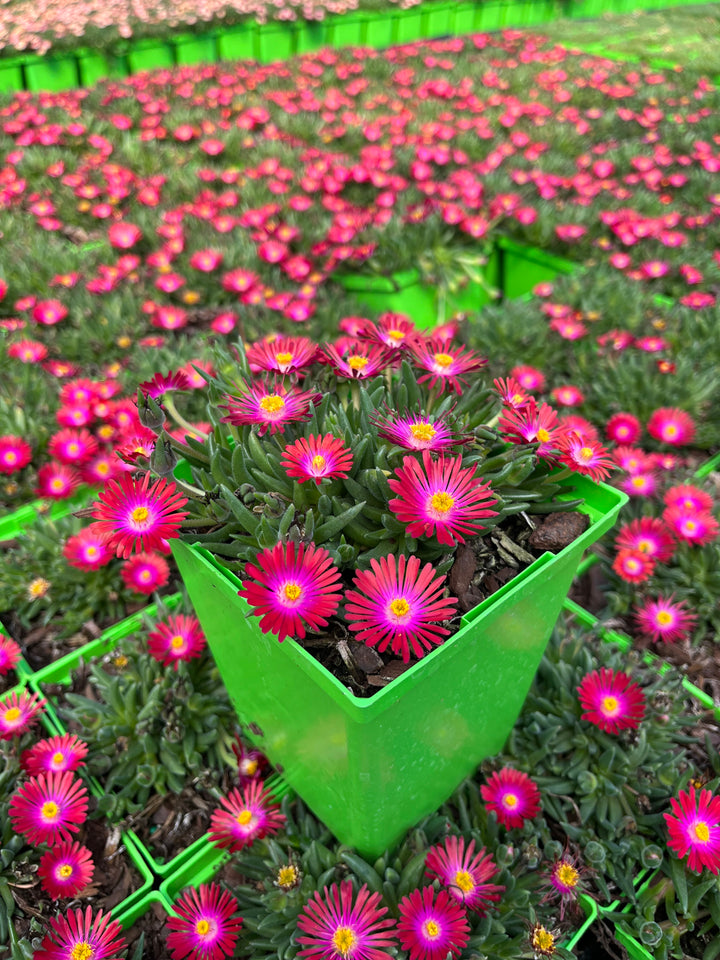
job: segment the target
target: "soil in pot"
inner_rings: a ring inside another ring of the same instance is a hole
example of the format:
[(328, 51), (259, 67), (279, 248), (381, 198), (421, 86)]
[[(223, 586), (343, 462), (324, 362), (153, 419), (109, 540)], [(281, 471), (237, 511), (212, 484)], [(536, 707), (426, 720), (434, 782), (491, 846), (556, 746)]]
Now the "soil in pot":
[(167, 956), (166, 939), (167, 935), (166, 926), (168, 915), (162, 904), (158, 902), (153, 902), (147, 911), (138, 918), (130, 927), (123, 931), (123, 935), (128, 945), (127, 960), (143, 960), (143, 958), (161, 958)]

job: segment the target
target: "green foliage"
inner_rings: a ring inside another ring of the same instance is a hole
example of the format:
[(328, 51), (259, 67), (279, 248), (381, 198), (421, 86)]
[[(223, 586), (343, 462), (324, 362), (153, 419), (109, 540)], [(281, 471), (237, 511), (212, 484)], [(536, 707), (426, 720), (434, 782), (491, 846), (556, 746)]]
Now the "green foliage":
[(190, 779), (210, 789), (219, 783), (226, 768), (235, 764), (231, 747), (236, 729), (235, 715), (217, 670), (207, 650), (198, 658), (178, 663), (178, 670), (168, 669), (144, 651), (144, 637), (137, 635), (122, 641), (104, 662), (91, 662), (88, 675), (90, 695), (68, 693), (60, 713), (64, 722), (88, 744), (87, 771), (101, 780), (105, 792), (98, 802), (98, 812), (107, 814), (114, 823), (142, 809), (152, 794), (180, 793)]

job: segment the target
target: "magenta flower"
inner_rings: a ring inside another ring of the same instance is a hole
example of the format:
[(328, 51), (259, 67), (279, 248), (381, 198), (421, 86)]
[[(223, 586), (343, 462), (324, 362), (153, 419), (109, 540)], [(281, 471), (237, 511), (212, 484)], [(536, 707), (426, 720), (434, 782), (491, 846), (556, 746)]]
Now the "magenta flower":
[(285, 447), (281, 463), (290, 478), (297, 479), (300, 484), (308, 480), (314, 480), (318, 486), (323, 479), (346, 478), (352, 463), (352, 454), (341, 440), (329, 434), (302, 438)]
[(581, 873), (573, 860), (566, 855), (553, 863), (547, 878), (551, 890), (558, 894), (560, 898), (560, 921), (562, 922), (566, 903), (576, 900), (581, 889)]
[(269, 430), (270, 433), (283, 432), (285, 424), (291, 422), (302, 422), (312, 418), (311, 406), (320, 401), (320, 394), (291, 388), (287, 389), (280, 385), (272, 387), (265, 384), (248, 386), (246, 392), (239, 398), (228, 397), (228, 401), (225, 407), (227, 414), (222, 420), (235, 425), (249, 424), (258, 426), (258, 432), (261, 437)]
[(526, 405), (520, 409), (505, 409), (497, 421), (501, 430), (505, 432), (505, 439), (514, 444), (525, 444), (538, 443), (537, 454), (540, 457), (549, 457), (557, 453), (565, 432), (563, 427), (558, 422), (557, 414), (549, 405), (542, 403), (539, 407), (534, 399), (530, 399)]
[(281, 542), (257, 555), (257, 564), (247, 562), (245, 570), (248, 577), (239, 592), (253, 609), (253, 615), (260, 617), (260, 627), (263, 633), (273, 632), (281, 642), (287, 636), (304, 639), (307, 627), (314, 632), (327, 626), (327, 618), (336, 613), (340, 598), (340, 574), (327, 550), (314, 544), (296, 546), (291, 540), (286, 545)]
[(366, 380), (382, 372), (388, 366), (389, 354), (385, 347), (366, 342), (350, 342), (342, 352), (334, 344), (326, 344), (321, 348), (323, 360), (330, 365), (336, 376), (347, 379)]
[(173, 909), (177, 915), (169, 918), (166, 925), (168, 931), (167, 946), (173, 960), (181, 960), (189, 955), (196, 960), (218, 960), (233, 955), (239, 932), (243, 919), (234, 916), (238, 908), (237, 900), (217, 883), (201, 884), (198, 889), (186, 889), (174, 904)]
[(491, 907), (493, 902), (498, 902), (506, 887), (487, 882), (498, 873), (499, 869), (484, 847), (474, 854), (475, 841), (471, 840), (466, 850), (464, 838), (451, 835), (446, 838), (444, 842), (433, 847), (428, 853), (425, 863), (427, 875), (437, 879), (447, 888), (449, 895), (470, 910), (484, 916)]
[(74, 535), (69, 537), (63, 548), (63, 555), (71, 566), (86, 572), (96, 570), (108, 564), (114, 558), (114, 553), (108, 546), (103, 535), (95, 527), (94, 523)]
[(520, 365), (513, 368), (510, 372), (512, 378), (519, 383), (524, 390), (531, 392), (542, 392), (545, 388), (546, 382), (544, 374), (536, 368), (526, 365)]
[(527, 405), (531, 398), (525, 387), (514, 377), (510, 377), (506, 379), (500, 378), (493, 381), (495, 391), (502, 401), (503, 405), (508, 406), (514, 409), (519, 409)]
[(86, 818), (88, 799), (87, 789), (81, 780), (74, 779), (71, 772), (41, 774), (29, 780), (12, 795), (9, 807), (9, 816), (17, 833), (21, 833), (32, 846), (42, 843), (54, 844), (59, 840), (69, 840)]
[(441, 392), (446, 388), (457, 393), (461, 392), (463, 387), (467, 385), (467, 380), (464, 375), (480, 369), (488, 361), (472, 351), (459, 348), (453, 350), (450, 340), (439, 338), (433, 338), (428, 341), (410, 343), (410, 352), (415, 363), (420, 369), (426, 371), (418, 379), (419, 384), (428, 380), (431, 388), (439, 383)]
[(262, 839), (280, 829), (286, 818), (268, 790), (264, 789), (261, 782), (254, 780), (241, 789), (232, 788), (227, 796), (220, 799), (221, 807), (212, 814), (209, 832), (213, 843), (222, 848), (228, 848), (231, 853), (235, 853), (250, 845), (257, 839)]
[(481, 786), (481, 795), (488, 811), (494, 811), (499, 822), (509, 829), (522, 826), (524, 820), (534, 818), (540, 810), (540, 793), (536, 784), (524, 773), (505, 766), (498, 772), (492, 774), (486, 785)]
[(720, 526), (711, 512), (699, 512), (681, 507), (669, 507), (662, 513), (662, 518), (678, 540), (681, 540), (693, 545), (703, 545), (711, 542), (717, 538)]
[(378, 429), (378, 436), (406, 449), (418, 451), (426, 450), (433, 451), (442, 451), (450, 447), (464, 443), (466, 439), (454, 432), (447, 422), (444, 416), (433, 417), (420, 414), (412, 415), (408, 413), (403, 416), (395, 413), (389, 413), (385, 415), (376, 415), (371, 419)]
[(699, 874), (705, 868), (716, 875), (720, 872), (720, 797), (714, 797), (710, 790), (702, 789), (696, 799), (695, 787), (691, 785), (688, 792), (680, 791), (677, 799), (670, 798), (672, 813), (665, 813), (664, 816), (670, 836), (668, 847), (682, 859), (689, 853), (687, 868)]
[(174, 372), (170, 371), (165, 375), (161, 373), (155, 373), (151, 379), (140, 384), (139, 389), (144, 395), (156, 399), (160, 398), (169, 392), (190, 390), (190, 384), (187, 376), (183, 370), (179, 370)]
[(391, 490), (400, 496), (389, 501), (388, 506), (400, 521), (408, 524), (407, 533), (412, 537), (435, 535), (440, 543), (451, 546), (465, 542), (463, 534), (472, 535), (484, 528), (477, 520), (493, 516), (498, 512), (491, 508), (497, 501), (488, 485), (475, 476), (474, 468), (463, 468), (461, 456), (446, 460), (444, 455), (434, 462), (428, 450), (422, 450), (422, 468), (414, 457), (406, 456), (401, 467), (395, 470), (396, 479), (387, 480)]
[(89, 431), (85, 428), (76, 429), (72, 428), (65, 428), (54, 434), (49, 441), (48, 448), (49, 454), (60, 462), (72, 466), (79, 466), (90, 460), (98, 453), (99, 447), (97, 441)]
[(676, 408), (659, 408), (653, 412), (647, 426), (649, 434), (657, 440), (676, 446), (686, 445), (694, 439), (695, 433), (695, 425), (688, 413)]
[(663, 500), (667, 508), (674, 507), (696, 513), (713, 511), (714, 503), (712, 496), (705, 491), (691, 484), (685, 484), (670, 487), (664, 495)]
[(637, 518), (621, 528), (615, 540), (615, 545), (618, 550), (628, 550), (644, 554), (659, 563), (665, 563), (671, 558), (675, 550), (675, 541), (669, 529), (661, 519), (652, 517)]
[(167, 666), (174, 665), (176, 670), (179, 661), (187, 661), (200, 656), (206, 645), (206, 639), (197, 617), (178, 614), (169, 616), (166, 622), (158, 623), (153, 631), (148, 633), (148, 651), (153, 658)]
[(0, 437), (0, 474), (11, 474), (17, 472), (30, 462), (32, 455), (32, 450), (30, 446), (26, 441), (19, 437), (14, 435), (5, 435)]
[(84, 759), (88, 751), (87, 745), (75, 735), (66, 733), (41, 740), (27, 750), (23, 752), (21, 760), (23, 768), (32, 776), (37, 776), (43, 773), (73, 771), (84, 765)]
[(402, 899), (399, 905), (399, 918), (397, 932), (401, 947), (409, 953), (409, 960), (447, 960), (448, 956), (456, 959), (469, 941), (470, 928), (463, 908), (450, 897), (447, 891), (441, 890), (436, 893), (431, 885), (422, 889), (417, 889)]
[(649, 637), (655, 642), (662, 641), (667, 643), (687, 639), (697, 619), (696, 615), (688, 610), (684, 601), (674, 602), (674, 594), (667, 597), (659, 597), (655, 600), (648, 600), (641, 606), (636, 608), (635, 621), (638, 630), (644, 635)]
[(597, 482), (606, 479), (614, 467), (613, 461), (607, 456), (607, 450), (598, 442), (586, 439), (570, 432), (562, 437), (560, 443), (561, 452), (558, 461), (576, 472), (590, 477)]
[(375, 323), (368, 320), (362, 326), (358, 334), (361, 338), (370, 340), (382, 345), (391, 351), (397, 351), (407, 346), (417, 338), (418, 332), (410, 318), (403, 314), (389, 312), (381, 315)]
[(391, 955), (384, 948), (392, 948), (395, 944), (393, 933), (395, 922), (392, 918), (382, 919), (387, 912), (387, 907), (382, 906), (380, 893), (370, 893), (364, 884), (353, 898), (352, 881), (346, 880), (339, 885), (335, 884), (321, 892), (315, 891), (298, 918), (298, 929), (306, 934), (295, 939), (304, 946), (297, 956), (311, 960), (390, 960)]
[(554, 388), (551, 392), (552, 399), (559, 405), (567, 407), (571, 407), (579, 405), (583, 403), (585, 399), (584, 395), (576, 385), (564, 385)]
[(9, 740), (24, 733), (37, 719), (46, 702), (40, 695), (22, 690), (20, 694), (14, 692), (0, 701), (0, 741)]
[(631, 681), (628, 675), (621, 671), (616, 672), (612, 669), (604, 667), (586, 674), (577, 689), (580, 703), (584, 711), (580, 718), (589, 721), (605, 732), (615, 734), (625, 729), (637, 729), (645, 714), (645, 700), (641, 689), (638, 684)]
[(642, 432), (642, 428), (640, 422), (633, 414), (625, 412), (621, 412), (612, 416), (608, 421), (605, 428), (606, 434), (608, 438), (618, 444), (632, 444), (637, 442), (640, 438)]
[(151, 476), (147, 472), (138, 482), (128, 474), (109, 482), (99, 497), (100, 502), (93, 505), (92, 516), (97, 519), (90, 529), (101, 534), (109, 548), (114, 550), (119, 557), (128, 558), (135, 551), (148, 551), (158, 549), (165, 553), (169, 552), (168, 539), (178, 536), (181, 523), (188, 513), (181, 508), (187, 503), (187, 499), (177, 488), (174, 482), (160, 478), (151, 483)]
[(84, 912), (81, 908), (68, 912), (66, 916), (61, 916), (50, 920), (50, 929), (43, 939), (41, 946), (34, 954), (34, 960), (105, 960), (122, 960), (127, 943), (122, 936), (119, 922), (111, 920), (111, 914), (100, 911), (93, 919), (92, 907), (88, 906)]
[(655, 568), (655, 561), (653, 557), (645, 553), (630, 549), (620, 549), (611, 567), (626, 583), (639, 583), (649, 579)]
[(246, 348), (246, 355), (250, 369), (254, 373), (264, 371), (278, 373), (283, 375), (293, 372), (303, 371), (314, 363), (318, 356), (318, 346), (307, 337), (277, 337), (252, 344)]
[(137, 554), (124, 562), (121, 571), (121, 577), (125, 585), (130, 590), (148, 596), (169, 582), (170, 574), (170, 569), (166, 560), (159, 554), (154, 552)]
[[(21, 650), (18, 644), (8, 636), (0, 632), (0, 676), (4, 676), (16, 667), (21, 658)], [(0, 705), (0, 711), (4, 708)]]
[(58, 500), (69, 498), (77, 489), (80, 483), (80, 477), (76, 470), (69, 466), (54, 461), (43, 465), (37, 472), (37, 485), (35, 490), (37, 497)]
[(420, 570), (420, 560), (414, 556), (407, 558), (402, 554), (398, 560), (391, 554), (378, 560), (371, 559), (371, 570), (356, 571), (353, 585), (356, 589), (347, 591), (345, 597), (347, 622), (350, 630), (356, 633), (357, 640), (384, 652), (388, 646), (407, 663), (410, 657), (410, 648), (416, 657), (420, 658), (435, 645), (441, 644), (450, 631), (436, 624), (451, 618), (456, 612), (456, 597), (442, 597), (445, 583), (445, 575), (435, 578), (435, 570), (429, 562)]
[(88, 885), (93, 877), (94, 867), (91, 851), (76, 841), (67, 840), (53, 847), (44, 854), (39, 865), (38, 872), (43, 888), (52, 899), (78, 896)]

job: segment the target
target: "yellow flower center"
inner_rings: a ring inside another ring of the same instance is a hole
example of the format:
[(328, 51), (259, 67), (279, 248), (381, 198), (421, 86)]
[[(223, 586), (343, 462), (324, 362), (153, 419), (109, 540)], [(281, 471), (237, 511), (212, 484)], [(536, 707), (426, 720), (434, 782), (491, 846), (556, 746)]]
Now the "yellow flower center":
[(31, 598), (43, 597), (47, 592), (50, 586), (49, 582), (43, 578), (37, 578), (31, 582), (28, 588), (28, 593)]
[(326, 458), (319, 454), (312, 458), (312, 465), (314, 469), (318, 470), (322, 470), (326, 465)]
[(609, 715), (612, 715), (618, 712), (619, 706), (618, 700), (613, 696), (608, 695), (602, 699), (602, 706), (603, 712)]
[(51, 480), (50, 485), (51, 490), (61, 492), (64, 488), (64, 482), (61, 477), (56, 477)]
[(556, 876), (559, 882), (566, 887), (575, 887), (579, 880), (579, 874), (577, 870), (571, 863), (563, 862), (557, 867)]
[(53, 755), (51, 759), (51, 765), (54, 767), (60, 767), (64, 763), (65, 757), (61, 751), (56, 751)]
[(663, 625), (667, 625), (671, 624), (673, 619), (672, 614), (668, 611), (663, 610), (658, 613), (656, 619), (658, 624)]
[(147, 521), (149, 515), (149, 511), (147, 507), (141, 506), (135, 508), (131, 513), (131, 519), (136, 523), (141, 524)]
[(296, 583), (287, 583), (284, 588), (284, 592), (285, 598), (289, 601), (295, 601), (302, 595), (302, 588)]
[(454, 359), (451, 355), (444, 353), (436, 353), (434, 356), (435, 363), (440, 367), (445, 368), (449, 367), (454, 363)]
[(641, 475), (632, 477), (631, 482), (632, 485), (637, 488), (642, 488), (645, 483), (645, 478)]
[(251, 822), (252, 818), (252, 813), (249, 809), (245, 809), (238, 814), (236, 819), (238, 823), (242, 826), (247, 826)]
[(56, 872), (58, 877), (62, 879), (66, 879), (72, 876), (73, 872), (73, 869), (71, 865), (67, 863), (60, 866)]
[(117, 340), (117, 346), (121, 348), (127, 348), (132, 345), (132, 341), (129, 336), (125, 335), (126, 336), (120, 336)]
[(243, 761), (242, 768), (242, 772), (247, 776), (253, 776), (257, 772), (258, 766), (258, 761), (253, 759), (247, 759)]
[(60, 810), (59, 806), (53, 801), (46, 801), (42, 806), (41, 811), (41, 815), (44, 820), (55, 820), (59, 814)]
[(360, 356), (350, 356), (347, 361), (349, 367), (354, 370), (363, 370), (367, 366), (368, 362), (368, 358)]
[(555, 947), (555, 938), (552, 933), (542, 926), (538, 926), (533, 932), (531, 945), (536, 950), (544, 951), (546, 954), (552, 952)]
[(178, 634), (171, 638), (170, 642), (170, 646), (174, 649), (179, 649), (183, 647), (185, 643), (185, 639), (182, 635)]
[(518, 798), (515, 794), (507, 793), (502, 799), (503, 805), (507, 808), (515, 808), (518, 803)]
[(205, 936), (209, 933), (211, 928), (209, 922), (204, 919), (200, 919), (196, 924), (195, 929), (196, 933), (201, 936)]
[(452, 507), (455, 499), (446, 492), (438, 492), (433, 495), (431, 499), (431, 506), (434, 511), (440, 513), (447, 513)]
[(95, 470), (97, 474), (102, 475), (106, 475), (109, 471), (109, 466), (106, 462), (101, 462), (96, 465)]
[(474, 889), (475, 884), (470, 873), (466, 871), (461, 870), (456, 873), (454, 880), (454, 884), (464, 893), (470, 893)]
[(86, 556), (91, 559), (97, 556), (98, 552), (98, 548), (94, 546), (89, 546), (86, 550)]
[(276, 360), (278, 364), (285, 365), (291, 363), (293, 359), (292, 353), (286, 352), (276, 354)]
[(152, 578), (152, 572), (149, 570), (143, 570), (139, 575), (139, 580), (142, 582), (149, 582)]
[(410, 425), (410, 431), (412, 435), (416, 440), (429, 441), (433, 439), (437, 432), (431, 424), (425, 423), (419, 423)]
[(440, 936), (441, 930), (440, 925), (434, 920), (427, 920), (422, 927), (422, 931), (425, 937), (431, 940), (435, 940)]
[(402, 331), (397, 329), (393, 329), (388, 331), (388, 337), (393, 340), (401, 340), (405, 338), (405, 333)]
[(94, 949), (88, 942), (83, 941), (74, 945), (69, 956), (71, 960), (93, 960), (95, 953)]
[(338, 927), (332, 937), (332, 942), (335, 949), (342, 957), (348, 957), (356, 942), (356, 937), (352, 930), (348, 927)]
[(67, 447), (67, 452), (75, 456), (79, 451), (79, 446), (77, 442), (70, 442)]
[(297, 883), (298, 877), (298, 873), (297, 869), (294, 865), (290, 864), (280, 868), (278, 871), (276, 884), (283, 889), (290, 889)]
[(665, 427), (665, 437), (673, 438), (677, 435), (678, 431), (677, 425), (670, 424)]
[(397, 598), (390, 602), (390, 610), (394, 617), (398, 618), (405, 618), (410, 612), (411, 608), (408, 602), (403, 598)]
[(17, 721), (20, 717), (21, 713), (20, 709), (16, 707), (12, 707), (5, 711), (4, 716), (4, 720), (9, 723), (13, 723)]
[(580, 449), (578, 455), (578, 459), (584, 462), (591, 460), (593, 456), (593, 452), (592, 448), (585, 446)]
[(17, 462), (18, 456), (15, 451), (7, 451), (4, 456), (4, 460), (6, 464), (12, 465)]
[(267, 395), (260, 400), (259, 405), (264, 412), (271, 414), (273, 414), (283, 410), (285, 406), (285, 402), (281, 396), (275, 394), (273, 395)]
[(693, 533), (697, 530), (697, 525), (693, 520), (688, 520), (685, 525), (686, 532)]
[(550, 440), (550, 435), (548, 431), (543, 428), (539, 428), (537, 432), (537, 438), (540, 442), (545, 443)]
[(710, 837), (710, 832), (707, 823), (700, 821), (694, 825), (695, 838), (704, 843), (708, 841)]

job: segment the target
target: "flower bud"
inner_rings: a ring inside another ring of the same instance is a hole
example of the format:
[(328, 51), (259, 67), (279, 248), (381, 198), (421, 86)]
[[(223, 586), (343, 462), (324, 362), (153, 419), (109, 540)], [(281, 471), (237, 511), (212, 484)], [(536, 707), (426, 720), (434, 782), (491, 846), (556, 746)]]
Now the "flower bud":
[(587, 862), (592, 865), (600, 865), (604, 863), (606, 858), (605, 848), (599, 843), (595, 841), (589, 841), (584, 849), (584, 856)]
[(138, 390), (137, 405), (139, 419), (142, 425), (151, 430), (158, 432), (162, 427), (165, 421), (165, 415), (159, 403), (152, 397)]
[(168, 478), (172, 478), (177, 462), (177, 457), (167, 436), (163, 433), (158, 437), (151, 455), (149, 464), (151, 471), (159, 477)]

